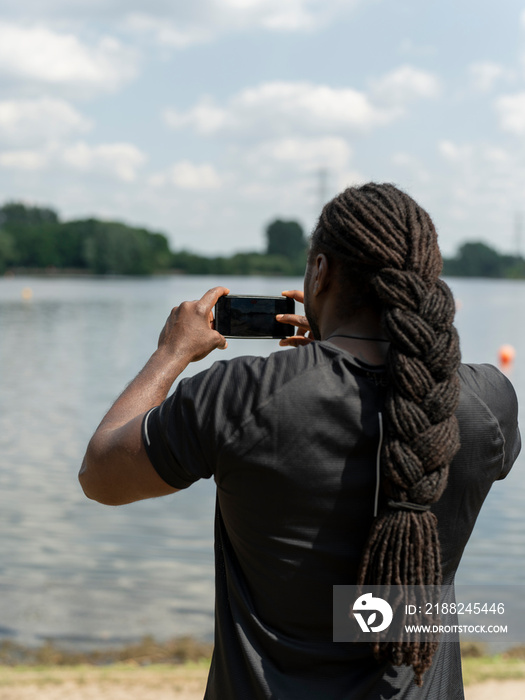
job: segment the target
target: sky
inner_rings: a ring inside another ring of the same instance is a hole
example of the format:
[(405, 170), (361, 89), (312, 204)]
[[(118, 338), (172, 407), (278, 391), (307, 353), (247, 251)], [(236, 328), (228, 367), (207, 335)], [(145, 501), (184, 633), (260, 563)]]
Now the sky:
[(299, 221), (309, 235), (324, 202), (349, 186), (371, 181), (394, 183), (412, 195), (434, 218), (444, 255), (453, 255), (462, 242), (482, 240), (503, 252), (525, 252), (525, 1), (445, 0), (195, 0), (2, 0), (0, 11), (0, 203), (13, 200), (56, 209), (64, 220), (93, 216), (149, 228), (167, 234), (172, 248), (214, 255), (265, 248), (265, 227), (276, 218)]

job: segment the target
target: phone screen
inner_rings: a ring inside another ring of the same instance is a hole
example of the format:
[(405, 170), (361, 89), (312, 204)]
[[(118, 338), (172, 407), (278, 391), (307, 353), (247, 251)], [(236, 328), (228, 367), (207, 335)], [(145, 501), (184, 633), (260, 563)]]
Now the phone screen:
[(242, 296), (228, 295), (220, 298), (216, 304), (215, 315), (215, 328), (223, 335), (227, 337), (254, 338), (284, 338), (294, 334), (294, 326), (280, 323), (275, 318), (276, 314), (287, 313), (294, 313), (295, 306), (294, 300), (286, 297)]

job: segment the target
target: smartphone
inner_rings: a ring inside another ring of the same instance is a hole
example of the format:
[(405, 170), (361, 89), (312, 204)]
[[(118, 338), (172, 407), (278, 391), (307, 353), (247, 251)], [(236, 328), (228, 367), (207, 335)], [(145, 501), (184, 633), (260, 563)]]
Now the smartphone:
[(295, 314), (295, 300), (286, 297), (235, 295), (221, 296), (215, 305), (215, 329), (225, 337), (236, 338), (285, 338), (295, 334), (294, 325), (280, 323), (274, 318), (278, 314)]

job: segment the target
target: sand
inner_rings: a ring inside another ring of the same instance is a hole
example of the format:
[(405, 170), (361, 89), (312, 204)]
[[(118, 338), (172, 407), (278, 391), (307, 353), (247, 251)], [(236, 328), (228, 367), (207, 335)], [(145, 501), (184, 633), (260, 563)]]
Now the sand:
[[(90, 667), (77, 669), (54, 668), (36, 671), (25, 670), (21, 672), (9, 669), (0, 676), (0, 700), (82, 700), (202, 700), (206, 682), (207, 668), (157, 670), (136, 668), (107, 671)], [(525, 680), (489, 681), (469, 686), (465, 689), (465, 700), (523, 700), (525, 696)]]
[(525, 680), (489, 681), (469, 686), (465, 689), (465, 700), (493, 700), (497, 697), (497, 700), (523, 700), (525, 697)]
[(25, 670), (21, 672), (7, 670), (2, 672), (0, 679), (0, 700), (78, 700), (202, 700), (205, 688), (208, 670), (200, 668), (160, 669), (159, 670), (134, 668), (118, 670), (113, 669), (108, 670), (87, 667), (76, 669), (53, 668), (36, 671)]

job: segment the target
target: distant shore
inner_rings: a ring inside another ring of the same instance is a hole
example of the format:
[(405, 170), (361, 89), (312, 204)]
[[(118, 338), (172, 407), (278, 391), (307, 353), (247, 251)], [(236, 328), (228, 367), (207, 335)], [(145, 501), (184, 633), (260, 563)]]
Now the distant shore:
[(72, 279), (76, 278), (89, 279), (134, 278), (147, 279), (153, 277), (168, 277), (186, 275), (185, 271), (175, 270), (169, 270), (152, 273), (148, 275), (118, 274), (107, 273), (101, 274), (88, 270), (80, 268), (65, 268), (50, 267), (46, 268), (13, 268), (6, 271), (1, 275), (4, 279), (14, 279), (23, 277), (34, 278), (65, 278)]

